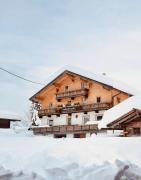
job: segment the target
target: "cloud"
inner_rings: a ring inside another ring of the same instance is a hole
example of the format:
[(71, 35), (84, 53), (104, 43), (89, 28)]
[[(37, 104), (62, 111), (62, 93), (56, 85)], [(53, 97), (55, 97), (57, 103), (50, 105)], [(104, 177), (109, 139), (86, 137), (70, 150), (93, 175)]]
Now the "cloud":
[[(141, 43), (141, 29), (140, 20), (141, 16), (140, 7), (141, 3), (138, 1), (127, 0), (123, 1), (102, 0), (104, 1), (90, 0), (89, 2), (85, 0), (59, 1), (30, 1), (26, 0), (21, 2), (17, 0), (12, 1), (6, 0), (4, 2), (0, 2), (0, 65), (13, 72), (20, 75), (35, 81), (47, 82), (45, 81), (50, 75), (61, 67), (67, 65), (77, 66), (97, 73), (107, 72), (107, 75), (126, 82), (132, 86), (141, 90), (141, 86), (139, 82), (141, 63), (141, 55), (140, 51)], [(21, 110), (26, 108), (28, 103), (28, 98), (41, 88), (40, 86), (31, 84), (25, 82), (10, 76), (0, 71), (0, 83), (1, 87), (0, 94), (2, 97), (0, 104), (0, 108), (9, 108)], [(13, 92), (11, 97), (10, 89)]]

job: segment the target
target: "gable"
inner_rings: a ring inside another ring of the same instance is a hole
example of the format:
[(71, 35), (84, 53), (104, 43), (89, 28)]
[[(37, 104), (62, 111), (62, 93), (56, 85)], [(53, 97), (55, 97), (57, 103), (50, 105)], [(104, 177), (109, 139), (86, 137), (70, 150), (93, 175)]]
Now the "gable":
[(101, 85), (106, 89), (109, 90), (113, 88), (113, 87), (103, 83), (97, 81), (90, 78), (88, 78), (79, 74), (66, 70), (67, 71), (65, 71), (59, 75), (54, 79), (38, 92), (29, 99), (32, 101), (36, 101), (36, 99), (37, 97), (43, 99), (40, 97), (44, 95), (44, 92), (45, 94), (48, 90), (52, 90), (55, 86), (55, 88), (59, 88), (60, 86), (60, 84), (64, 84), (64, 85), (66, 84), (62, 82), (64, 81), (65, 82), (70, 82), (67, 80), (71, 80), (72, 82), (76, 80), (75, 79), (79, 77), (80, 79), (80, 81), (86, 82), (84, 81), (91, 83), (89, 82), (94, 83)]

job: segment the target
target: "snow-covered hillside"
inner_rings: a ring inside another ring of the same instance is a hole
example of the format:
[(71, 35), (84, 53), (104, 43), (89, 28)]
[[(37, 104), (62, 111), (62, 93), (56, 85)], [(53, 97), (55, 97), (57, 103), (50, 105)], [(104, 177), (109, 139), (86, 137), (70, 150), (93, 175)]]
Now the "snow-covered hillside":
[(0, 178), (8, 177), (7, 179), (17, 180), (22, 179), (30, 180), (34, 179), (61, 180), (89, 180), (93, 179), (98, 180), (120, 180), (119, 176), (131, 177), (127, 179), (141, 179), (141, 155), (140, 151), (141, 147), (141, 138), (131, 138), (109, 137), (93, 137), (85, 139), (55, 139), (44, 137), (34, 137), (14, 136), (10, 137), (10, 132), (8, 136), (0, 134)]

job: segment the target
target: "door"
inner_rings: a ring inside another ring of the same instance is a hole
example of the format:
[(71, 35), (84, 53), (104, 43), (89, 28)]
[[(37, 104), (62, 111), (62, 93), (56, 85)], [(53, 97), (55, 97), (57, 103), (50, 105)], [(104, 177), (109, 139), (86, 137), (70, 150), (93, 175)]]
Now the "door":
[(86, 138), (86, 133), (81, 133), (79, 134), (74, 134), (74, 138)]

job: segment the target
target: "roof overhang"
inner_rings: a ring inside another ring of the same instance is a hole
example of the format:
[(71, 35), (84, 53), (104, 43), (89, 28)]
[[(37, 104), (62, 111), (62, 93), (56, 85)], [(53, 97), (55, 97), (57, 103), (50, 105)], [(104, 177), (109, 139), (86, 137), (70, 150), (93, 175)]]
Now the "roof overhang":
[(33, 102), (37, 102), (36, 96), (39, 94), (51, 85), (59, 78), (65, 74), (67, 74), (75, 76), (80, 76), (81, 78), (89, 80), (95, 82), (99, 84), (103, 84), (102, 85), (112, 89), (114, 89), (129, 95), (130, 96), (131, 96), (133, 95), (126, 92), (122, 91), (119, 89), (117, 89), (112, 86), (96, 80), (90, 78), (77, 73), (73, 72), (69, 70), (66, 70), (61, 73), (55, 78), (44, 87), (30, 98), (28, 99)]

